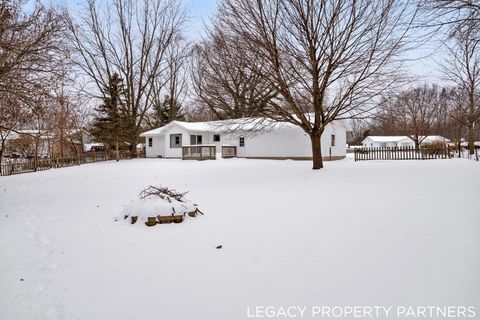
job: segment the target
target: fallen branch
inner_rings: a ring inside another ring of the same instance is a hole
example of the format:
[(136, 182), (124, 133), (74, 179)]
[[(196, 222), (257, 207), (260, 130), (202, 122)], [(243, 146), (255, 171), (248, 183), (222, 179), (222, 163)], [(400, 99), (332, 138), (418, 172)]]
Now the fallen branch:
[(153, 196), (157, 196), (170, 202), (171, 203), (172, 202), (171, 198), (172, 198), (180, 202), (186, 202), (186, 198), (185, 200), (184, 197), (188, 192), (181, 193), (177, 192), (173, 189), (169, 189), (168, 187), (161, 187), (163, 186), (158, 187), (150, 185), (150, 186), (145, 189), (139, 194), (139, 198), (143, 200), (144, 199)]

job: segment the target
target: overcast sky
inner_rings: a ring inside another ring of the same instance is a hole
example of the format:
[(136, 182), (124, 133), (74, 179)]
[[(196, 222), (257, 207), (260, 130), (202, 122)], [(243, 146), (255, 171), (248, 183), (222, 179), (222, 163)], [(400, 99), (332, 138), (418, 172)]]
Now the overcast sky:
[[(411, 60), (406, 62), (407, 66), (407, 72), (412, 75), (418, 76), (420, 82), (445, 84), (438, 63), (442, 61), (443, 53), (438, 38), (436, 42), (432, 36), (432, 41), (426, 44), (422, 47), (409, 53), (407, 58)], [(217, 0), (185, 0), (185, 4), (190, 12), (190, 19), (186, 29), (186, 35), (193, 41), (200, 39), (203, 35), (204, 25), (215, 13)], [(44, 3), (51, 2), (55, 4), (66, 4), (70, 9), (75, 10), (85, 6), (86, 0), (43, 0)]]

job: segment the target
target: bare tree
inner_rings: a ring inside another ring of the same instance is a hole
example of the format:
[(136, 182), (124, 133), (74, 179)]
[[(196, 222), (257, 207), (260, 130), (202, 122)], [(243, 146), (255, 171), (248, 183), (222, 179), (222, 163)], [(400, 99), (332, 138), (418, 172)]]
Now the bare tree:
[(190, 51), (190, 44), (179, 33), (172, 42), (167, 51), (166, 65), (167, 65), (165, 72), (162, 78), (158, 77), (153, 80), (153, 92), (151, 96), (153, 110), (146, 119), (150, 128), (163, 126), (174, 120), (183, 120), (184, 116), (184, 110), (182, 110), (182, 106), (187, 94), (188, 84), (187, 63)]
[(313, 169), (323, 168), (321, 148), (321, 136), (326, 126), (334, 120), (360, 116), (371, 110), (377, 97), (394, 86), (398, 86), (400, 79), (395, 76), (402, 65), (401, 54), (413, 44), (409, 36), (417, 10), (410, 2), (390, 0), (385, 1), (315, 0), (268, 0), (264, 1), (242, 0), (224, 0), (220, 5), (219, 17), (230, 36), (243, 39), (252, 57), (248, 64), (249, 69), (265, 78), (278, 92), (278, 96), (267, 103), (264, 113), (270, 119), (289, 122), (302, 128), (310, 137), (312, 143)]
[(457, 95), (457, 107), (455, 119), (463, 124), (467, 128), (468, 136), (469, 154), (474, 154), (475, 130), (475, 124), (479, 122), (480, 118), (480, 39), (475, 28), (470, 28), (468, 25), (464, 28), (459, 28), (453, 37), (450, 45), (448, 46), (449, 54), (443, 66), (444, 73), (447, 78), (458, 86)]
[(64, 158), (74, 156), (79, 162), (83, 152), (83, 131), (86, 124), (87, 118), (86, 97), (79, 91), (75, 89), (71, 79), (65, 78), (59, 80), (56, 86), (52, 90), (51, 96), (49, 101), (49, 105), (52, 110), (51, 126), (52, 128), (51, 132), (52, 136), (51, 155), (52, 158)]
[(126, 104), (129, 111), (129, 116), (133, 121), (130, 140), (131, 152), (135, 151), (138, 137), (145, 117), (152, 104), (152, 96), (157, 89), (155, 79), (163, 78), (168, 69), (168, 50), (181, 31), (186, 19), (186, 12), (178, 1), (172, 0), (157, 1), (147, 0), (115, 0), (99, 3), (95, 0), (88, 0), (88, 6), (86, 14), (81, 17), (81, 21), (77, 24), (72, 18), (68, 19), (72, 42), (76, 51), (75, 61), (84, 73), (92, 82), (102, 97), (104, 88), (108, 87), (108, 82), (112, 77), (114, 73), (118, 73), (125, 81), (126, 95)]
[(0, 161), (2, 161), (3, 157), (6, 147), (7, 141), (15, 132), (18, 127), (26, 118), (24, 112), (25, 112), (19, 100), (14, 97), (10, 94), (0, 91)]
[(376, 116), (376, 120), (387, 124), (383, 127), (388, 127), (397, 134), (408, 136), (414, 142), (416, 147), (418, 148), (427, 135), (434, 133), (433, 131), (437, 124), (440, 107), (445, 104), (446, 98), (442, 93), (443, 91), (436, 85), (430, 86), (425, 85), (402, 92), (391, 98), (383, 100), (379, 108), (379, 112)]
[(40, 95), (48, 94), (47, 88), (55, 82), (64, 65), (66, 49), (63, 39), (65, 28), (63, 21), (63, 15), (53, 8), (45, 6), (36, 2), (33, 8), (24, 12), (25, 2), (18, 0), (8, 1), (2, 0), (0, 4), (0, 106), (0, 131), (1, 145), (0, 158), (2, 157), (7, 137), (24, 125), (38, 109), (36, 104)]
[(459, 28), (463, 29), (466, 27), (475, 29), (475, 37), (480, 37), (480, 0), (421, 0), (421, 6), (426, 13), (426, 25), (430, 27), (446, 27), (448, 36), (453, 36), (458, 32)]
[(218, 119), (233, 119), (260, 115), (269, 100), (277, 95), (275, 87), (263, 77), (263, 73), (267, 72), (268, 65), (260, 66), (256, 73), (248, 66), (255, 57), (249, 55), (247, 46), (240, 37), (227, 34), (223, 29), (222, 20), (214, 21), (214, 28), (207, 30), (207, 38), (195, 46), (192, 61), (192, 80), (197, 102), (202, 106), (206, 106)]
[(350, 119), (349, 124), (349, 128), (348, 128), (346, 140), (348, 145), (352, 146), (353, 145), (361, 145), (362, 141), (370, 134), (370, 124), (367, 120), (361, 119)]

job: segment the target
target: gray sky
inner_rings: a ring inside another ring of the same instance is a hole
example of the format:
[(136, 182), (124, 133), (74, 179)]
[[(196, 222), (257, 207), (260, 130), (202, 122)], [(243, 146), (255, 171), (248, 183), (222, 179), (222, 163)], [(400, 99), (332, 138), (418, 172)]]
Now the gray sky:
[[(445, 53), (440, 44), (439, 39), (435, 39), (435, 35), (433, 35), (430, 41), (421, 47), (410, 52), (407, 57), (408, 61), (405, 62), (407, 66), (406, 71), (412, 76), (418, 77), (417, 83), (432, 83), (447, 84), (443, 79), (438, 62), (441, 62)], [(190, 19), (186, 29), (186, 35), (193, 41), (200, 39), (202, 37), (204, 29), (204, 23), (208, 21), (215, 13), (217, 0), (184, 0), (185, 5), (190, 11)], [(85, 6), (85, 0), (40, 0), (44, 3), (65, 4), (72, 10)]]

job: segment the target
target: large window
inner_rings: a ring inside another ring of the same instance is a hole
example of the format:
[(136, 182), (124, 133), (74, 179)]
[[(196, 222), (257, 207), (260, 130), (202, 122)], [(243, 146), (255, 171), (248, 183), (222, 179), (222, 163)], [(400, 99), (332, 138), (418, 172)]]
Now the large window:
[(240, 137), (239, 140), (239, 145), (240, 147), (244, 147), (245, 145), (245, 139), (244, 137)]
[(335, 145), (335, 135), (332, 134), (331, 137), (331, 146), (334, 147)]
[(190, 144), (193, 145), (201, 145), (203, 140), (202, 137), (202, 135), (190, 135)]
[(171, 134), (170, 137), (170, 148), (181, 148), (182, 146), (182, 134)]
[(148, 146), (151, 147), (153, 146), (153, 138), (149, 137), (148, 140)]
[(214, 134), (213, 137), (213, 141), (216, 142), (220, 142), (220, 134)]

